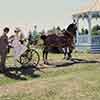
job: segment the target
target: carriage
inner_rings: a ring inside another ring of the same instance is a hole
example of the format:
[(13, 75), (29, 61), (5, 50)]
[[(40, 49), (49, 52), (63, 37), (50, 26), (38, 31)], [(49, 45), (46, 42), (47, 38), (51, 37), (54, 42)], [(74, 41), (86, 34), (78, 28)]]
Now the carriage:
[[(39, 53), (37, 52), (35, 48), (30, 48), (32, 47), (28, 46), (26, 51), (21, 55), (17, 61), (19, 63), (23, 66), (24, 65), (28, 64), (32, 64), (34, 66), (38, 66), (40, 59)], [(30, 44), (29, 43), (29, 45), (30, 45)]]
[[(34, 67), (32, 68), (38, 69), (38, 67), (37, 67), (39, 63), (40, 59), (40, 56), (35, 47), (34, 49), (32, 46), (32, 43), (28, 40), (23, 41), (25, 42), (21, 41), (19, 42), (21, 43), (17, 48), (19, 47), (21, 49), (18, 49), (18, 51), (16, 55), (17, 56), (19, 57), (16, 59), (16, 62), (20, 64), (21, 66), (25, 66), (28, 65), (26, 66), (31, 65)], [(12, 42), (14, 37), (15, 36), (11, 36), (9, 42), (10, 40), (9, 49), (12, 48), (13, 48)], [(23, 50), (22, 51), (23, 48), (21, 47), (25, 47), (27, 49)]]

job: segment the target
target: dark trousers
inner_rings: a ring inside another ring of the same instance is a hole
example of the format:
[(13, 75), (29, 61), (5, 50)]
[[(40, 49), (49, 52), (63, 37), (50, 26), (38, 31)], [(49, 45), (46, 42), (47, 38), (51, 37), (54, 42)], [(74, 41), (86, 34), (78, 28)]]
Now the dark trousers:
[(0, 59), (1, 57), (0, 62), (0, 69), (5, 69), (5, 66), (7, 53), (6, 51), (4, 52), (0, 52)]

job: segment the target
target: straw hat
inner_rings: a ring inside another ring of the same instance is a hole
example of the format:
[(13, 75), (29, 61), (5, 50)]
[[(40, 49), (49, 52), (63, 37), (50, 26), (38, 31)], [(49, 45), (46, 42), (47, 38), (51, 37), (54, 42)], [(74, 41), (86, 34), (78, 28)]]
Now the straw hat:
[(21, 29), (17, 27), (16, 27), (14, 31), (15, 32), (21, 32)]

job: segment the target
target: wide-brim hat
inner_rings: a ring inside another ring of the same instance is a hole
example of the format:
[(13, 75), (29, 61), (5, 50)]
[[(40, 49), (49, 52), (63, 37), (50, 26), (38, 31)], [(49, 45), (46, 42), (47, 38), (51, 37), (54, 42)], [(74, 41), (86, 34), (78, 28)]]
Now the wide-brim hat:
[(21, 32), (21, 29), (17, 27), (16, 27), (14, 31), (15, 32)]

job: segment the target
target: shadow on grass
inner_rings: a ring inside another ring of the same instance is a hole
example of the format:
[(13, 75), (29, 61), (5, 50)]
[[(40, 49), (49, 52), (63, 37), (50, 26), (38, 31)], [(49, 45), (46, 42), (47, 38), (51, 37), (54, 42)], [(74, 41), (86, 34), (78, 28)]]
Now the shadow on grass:
[(83, 59), (72, 58), (72, 59), (64, 63), (57, 63), (59, 62), (55, 63), (49, 63), (47, 64), (55, 67), (53, 68), (58, 67), (66, 67), (76, 64), (96, 64), (96, 63), (100, 64), (100, 61), (91, 60), (87, 60)]
[(37, 70), (35, 66), (31, 65), (26, 65), (28, 66), (22, 66), (19, 68), (15, 67), (17, 68), (13, 67), (7, 68), (6, 69), (3, 73), (4, 75), (10, 78), (17, 80), (27, 80), (26, 76), (28, 76), (32, 78), (37, 78), (41, 76), (38, 74), (33, 73)]

